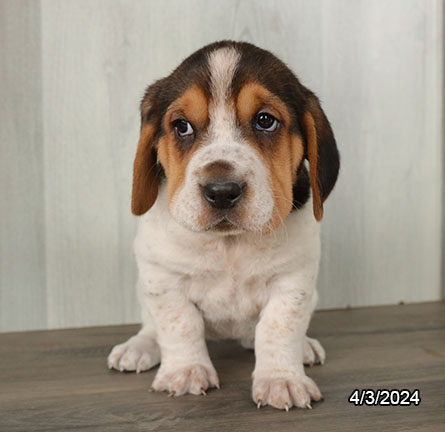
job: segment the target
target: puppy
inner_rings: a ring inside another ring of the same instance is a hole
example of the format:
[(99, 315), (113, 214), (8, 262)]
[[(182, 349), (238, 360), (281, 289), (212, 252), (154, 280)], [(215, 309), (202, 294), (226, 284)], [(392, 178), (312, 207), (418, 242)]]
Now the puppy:
[(301, 84), (287, 66), (270, 53), (247, 43), (223, 41), (204, 47), (187, 58), (172, 74), (148, 87), (141, 104), (141, 131), (134, 166), (132, 212), (140, 217), (134, 248), (139, 271), (137, 291), (142, 310), (143, 325), (138, 334), (113, 349), (108, 358), (109, 368), (140, 372), (161, 364), (152, 385), (154, 391), (167, 391), (172, 395), (203, 394), (211, 387), (219, 388), (219, 380), (208, 353), (206, 339), (238, 339), (245, 348), (254, 348), (256, 360), (253, 376), (252, 399), (259, 406), (268, 405), (287, 410), (293, 406), (307, 408), (322, 397), (317, 385), (305, 373), (303, 363), (324, 363), (325, 353), (319, 342), (305, 335), (317, 300), (316, 283), (320, 255), (319, 224), (323, 214), (323, 203), (336, 183), (339, 167), (339, 156), (332, 130), (316, 96)]

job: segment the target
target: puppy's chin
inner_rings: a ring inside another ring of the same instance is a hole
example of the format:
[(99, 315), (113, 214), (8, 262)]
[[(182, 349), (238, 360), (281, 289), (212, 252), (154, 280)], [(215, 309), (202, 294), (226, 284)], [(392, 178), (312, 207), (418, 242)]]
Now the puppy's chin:
[(191, 220), (179, 219), (172, 214), (173, 218), (181, 225), (185, 228), (193, 232), (200, 233), (205, 233), (214, 234), (220, 236), (229, 236), (238, 235), (246, 232), (250, 232), (251, 230), (245, 228), (242, 223), (236, 221), (225, 215), (223, 216), (215, 217), (210, 220), (207, 219), (204, 223), (199, 224), (195, 223)]
[(243, 233), (247, 231), (239, 224), (233, 221), (229, 217), (225, 216), (214, 221), (207, 226), (203, 231), (213, 233), (217, 235), (231, 235), (231, 236)]

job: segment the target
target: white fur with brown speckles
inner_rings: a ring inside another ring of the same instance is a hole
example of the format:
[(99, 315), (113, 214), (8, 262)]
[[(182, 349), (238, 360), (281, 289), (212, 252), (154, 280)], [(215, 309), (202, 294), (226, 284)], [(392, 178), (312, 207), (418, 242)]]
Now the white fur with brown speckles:
[(279, 228), (266, 235), (246, 233), (230, 236), (223, 236), (205, 232), (192, 232), (177, 222), (168, 212), (165, 188), (161, 188), (158, 199), (152, 209), (141, 218), (134, 246), (139, 272), (138, 293), (144, 319), (142, 330), (125, 344), (115, 347), (108, 359), (109, 366), (119, 370), (142, 370), (150, 368), (159, 362), (159, 347), (162, 363), (152, 387), (156, 390), (172, 392), (176, 395), (187, 393), (200, 394), (202, 389), (219, 386), (218, 379), (207, 350), (205, 339), (238, 339), (246, 346), (255, 346), (256, 364), (253, 376), (253, 398), (255, 403), (285, 409), (292, 406), (307, 407), (312, 399), (319, 400), (321, 395), (316, 385), (305, 375), (303, 363), (324, 362), (324, 352), (318, 342), (305, 336), (311, 314), (316, 302), (316, 280), (320, 252), (319, 225), (313, 217), (311, 200), (299, 211), (290, 214)]

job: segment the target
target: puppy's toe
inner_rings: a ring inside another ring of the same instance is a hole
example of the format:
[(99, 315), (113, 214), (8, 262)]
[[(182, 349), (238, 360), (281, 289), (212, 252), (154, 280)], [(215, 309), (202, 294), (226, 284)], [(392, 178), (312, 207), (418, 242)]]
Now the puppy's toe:
[(159, 358), (157, 357), (153, 358), (153, 355), (149, 353), (145, 352), (140, 356), (136, 366), (136, 371), (137, 373), (151, 369), (153, 367), (159, 363)]
[(268, 404), (276, 408), (284, 410), (288, 410), (293, 404), (289, 389), (289, 383), (284, 380), (273, 380), (269, 385), (269, 394), (267, 400)]
[(318, 401), (322, 399), (322, 395), (318, 387), (312, 379), (306, 376), (302, 380), (294, 381), (289, 382), (289, 388), (292, 398), (293, 402), (296, 407), (303, 408), (311, 408), (311, 400)]
[(119, 362), (119, 370), (122, 371), (135, 371), (136, 369), (136, 365), (139, 359), (140, 355), (140, 353), (136, 351), (133, 351), (127, 350), (123, 356), (121, 358)]

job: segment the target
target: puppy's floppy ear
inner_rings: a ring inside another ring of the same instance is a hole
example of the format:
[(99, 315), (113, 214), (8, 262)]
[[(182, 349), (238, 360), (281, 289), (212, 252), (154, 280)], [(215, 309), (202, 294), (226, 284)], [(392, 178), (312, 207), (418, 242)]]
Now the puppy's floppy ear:
[(141, 103), (141, 130), (136, 155), (134, 162), (132, 196), (132, 213), (139, 216), (147, 212), (152, 206), (156, 200), (158, 193), (158, 178), (157, 153), (154, 146), (155, 137), (159, 123), (153, 114), (154, 107), (153, 102), (156, 97), (160, 83), (158, 82), (148, 88)]
[(318, 99), (314, 94), (310, 93), (303, 116), (303, 125), (305, 130), (306, 140), (306, 157), (309, 162), (310, 178), (313, 200), (313, 209), (314, 215), (317, 221), (321, 220), (323, 216), (323, 203), (335, 185), (339, 171), (340, 159), (333, 132), (328, 120), (320, 106)]
[(134, 163), (132, 197), (132, 213), (139, 216), (147, 212), (152, 206), (157, 198), (158, 190), (158, 183), (157, 176), (158, 172), (156, 164), (157, 158), (156, 152), (153, 146), (153, 140), (155, 132), (155, 126), (151, 124), (146, 124), (141, 127), (141, 131)]

